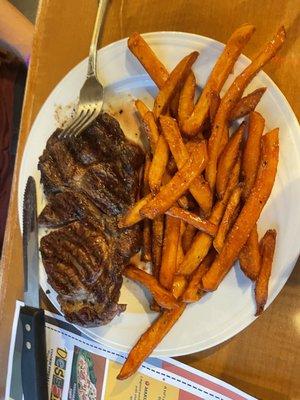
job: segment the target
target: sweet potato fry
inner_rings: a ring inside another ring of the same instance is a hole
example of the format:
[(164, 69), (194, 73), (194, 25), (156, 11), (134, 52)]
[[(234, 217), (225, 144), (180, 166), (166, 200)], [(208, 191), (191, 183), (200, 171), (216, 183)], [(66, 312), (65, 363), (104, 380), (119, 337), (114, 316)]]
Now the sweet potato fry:
[[(191, 154), (193, 150), (198, 144), (200, 142), (205, 139), (203, 137), (199, 135), (199, 136), (190, 139), (184, 143), (186, 149), (189, 155), (190, 154)], [(179, 131), (178, 125), (177, 128)], [(176, 135), (173, 136), (176, 137)]]
[(237, 186), (232, 193), (229, 200), (224, 213), (223, 217), (219, 226), (217, 234), (213, 242), (214, 247), (219, 254), (224, 244), (226, 236), (234, 221), (234, 217), (236, 213), (240, 206), (240, 201), (243, 188), (242, 186)]
[(184, 253), (186, 253), (190, 248), (192, 244), (193, 240), (193, 239), (197, 231), (197, 230), (194, 226), (190, 225), (187, 225), (182, 237), (182, 244)]
[(119, 221), (118, 226), (120, 228), (122, 228), (130, 226), (142, 220), (140, 213), (141, 208), (149, 202), (152, 198), (152, 194), (148, 194), (148, 195), (142, 198), (131, 207), (122, 217)]
[(147, 155), (146, 155), (143, 174), (142, 194), (144, 196), (146, 196), (149, 192), (150, 191), (149, 184), (149, 174), (151, 163), (150, 157)]
[(196, 214), (189, 211), (184, 210), (179, 207), (173, 206), (165, 213), (175, 218), (178, 218), (192, 225), (199, 230), (200, 230), (207, 233), (212, 236), (215, 236), (217, 232), (217, 226), (209, 221), (209, 220), (201, 218), (201, 217)]
[(168, 210), (183, 194), (190, 186), (194, 180), (203, 170), (207, 162), (206, 142), (201, 142), (190, 156), (190, 157), (179, 171), (174, 176), (169, 183), (160, 188), (159, 193), (140, 210), (140, 216), (145, 217), (152, 219)]
[(127, 359), (123, 365), (120, 372), (117, 377), (117, 379), (122, 380), (127, 378), (137, 371), (137, 370), (146, 358), (147, 358), (166, 335), (180, 317), (185, 309), (186, 305), (182, 302), (179, 307), (172, 310), (167, 310), (163, 311), (161, 315), (157, 318), (147, 330), (140, 338), (130, 352)]
[[(162, 132), (168, 143), (171, 152), (174, 158), (178, 168), (179, 170), (189, 158), (190, 154), (183, 141), (176, 121), (168, 116), (161, 116), (160, 121)], [(190, 187), (190, 191), (192, 195), (203, 211), (206, 216), (210, 212), (212, 204), (212, 194), (208, 185), (202, 175), (199, 175), (193, 182)], [(195, 147), (199, 147), (199, 142), (195, 142), (193, 145), (193, 151)]]
[(143, 243), (141, 255), (141, 260), (147, 262), (151, 262), (152, 259), (151, 254), (151, 247), (152, 249), (151, 240), (151, 229), (152, 221), (146, 218), (143, 222)]
[(227, 187), (223, 196), (222, 201), (217, 201), (214, 207), (214, 217), (211, 216), (211, 219), (214, 219), (214, 223), (218, 225), (220, 222), (223, 216), (226, 206), (233, 191), (239, 183), (240, 178), (241, 164), (241, 155), (240, 153), (234, 166), (233, 166), (231, 174), (228, 183)]
[[(160, 89), (161, 89), (168, 78), (169, 74), (167, 70), (157, 57), (150, 47), (145, 41), (139, 34), (135, 32), (130, 37), (128, 40), (128, 46), (131, 51), (141, 63), (152, 79)], [(179, 96), (176, 94), (171, 103), (171, 109), (174, 117), (177, 113), (179, 101)]]
[(179, 305), (174, 296), (170, 292), (160, 285), (156, 278), (152, 275), (132, 265), (130, 265), (123, 270), (123, 275), (130, 279), (140, 283), (148, 289), (152, 295), (155, 300), (162, 308), (171, 309), (178, 307)]
[(162, 286), (169, 290), (171, 289), (174, 277), (177, 267), (177, 254), (178, 244), (180, 236), (180, 228), (181, 222), (177, 219), (167, 215), (166, 220), (163, 245), (162, 259), (159, 276), (159, 280)]
[(256, 112), (251, 112), (249, 118), (249, 124), (248, 137), (246, 141), (243, 153), (242, 162), (242, 174), (244, 182), (244, 189), (243, 196), (245, 200), (247, 198), (254, 184), (256, 177), (258, 169), (260, 157), (261, 149), (261, 139), (263, 132), (265, 124), (265, 120), (260, 114)]
[[(178, 274), (189, 275), (194, 271), (204, 258), (207, 254), (212, 244), (213, 238), (206, 233), (200, 232), (195, 237), (191, 246), (185, 255), (185, 257), (182, 263), (177, 270)], [(228, 201), (233, 189), (235, 188), (238, 182), (241, 161), (239, 157), (238, 161), (234, 167), (225, 193), (222, 200), (218, 201), (213, 208), (211, 216), (210, 221), (216, 225), (220, 223), (226, 207)]]
[(184, 255), (182, 244), (182, 238), (186, 228), (185, 225), (186, 224), (182, 221), (181, 220), (180, 230), (180, 234), (177, 251), (177, 258), (176, 262), (177, 268), (181, 263), (183, 261)]
[(185, 276), (181, 275), (176, 275), (174, 278), (173, 284), (172, 287), (172, 293), (175, 298), (178, 299), (181, 297), (184, 292), (187, 286), (187, 280)]
[(201, 283), (203, 275), (208, 271), (216, 255), (215, 249), (211, 249), (201, 263), (198, 268), (194, 271), (188, 284), (184, 292), (182, 297), (182, 301), (189, 303), (198, 301), (202, 297), (204, 293), (201, 289)]
[[(193, 241), (191, 246), (185, 255), (185, 256), (177, 271), (178, 274), (186, 275), (190, 275), (195, 270), (205, 257), (210, 249), (213, 241), (213, 237), (203, 232), (199, 232), (195, 237)], [(217, 224), (219, 219), (221, 219), (226, 206), (225, 200), (222, 200), (217, 203), (213, 209), (212, 214), (210, 220)]]
[(146, 112), (143, 118), (144, 124), (151, 150), (151, 153), (154, 154), (160, 137), (159, 131), (155, 121), (153, 113), (151, 111), (147, 111), (149, 112)]
[(192, 113), (194, 108), (194, 101), (196, 86), (196, 81), (194, 73), (191, 71), (186, 80), (181, 90), (179, 99), (178, 114), (178, 119), (180, 124), (183, 124), (184, 121), (191, 116)]
[(179, 117), (178, 116), (178, 112), (179, 104), (180, 91), (176, 92), (174, 96), (170, 102), (169, 111), (170, 115), (175, 118)]
[(159, 272), (161, 263), (162, 253), (163, 240), (164, 228), (164, 215), (160, 215), (152, 221), (152, 258), (153, 272), (152, 270), (153, 275), (157, 278), (159, 277)]
[(144, 117), (146, 114), (146, 113), (150, 111), (148, 107), (146, 106), (144, 102), (138, 99), (136, 100), (135, 101), (135, 106), (139, 114), (141, 119), (144, 119)]
[(160, 122), (162, 133), (166, 139), (169, 145), (170, 149), (178, 168), (180, 169), (189, 157), (189, 153), (184, 143), (176, 120), (168, 116), (161, 116), (159, 120)]
[(259, 169), (255, 183), (234, 225), (228, 235), (225, 243), (221, 251), (216, 258), (210, 269), (204, 276), (202, 280), (204, 290), (209, 291), (216, 290), (222, 280), (229, 271), (249, 236), (251, 231), (255, 225), (265, 204), (268, 199), (273, 187), (277, 169), (279, 150), (278, 133), (278, 129), (274, 129), (262, 137), (262, 154)]
[(150, 146), (152, 154), (154, 154), (154, 153), (159, 136), (159, 132), (153, 114), (144, 103), (140, 100), (136, 100), (135, 103), (136, 109), (137, 109), (144, 126)]
[[(245, 200), (247, 198), (252, 188), (255, 181), (259, 165), (261, 149), (261, 139), (265, 123), (264, 119), (258, 112), (251, 112), (249, 118), (249, 128), (248, 137), (244, 149), (242, 163), (242, 174), (244, 181), (244, 187), (243, 196)], [(249, 237), (246, 243), (243, 247), (239, 255), (239, 260), (241, 268), (247, 277), (253, 280), (256, 280), (260, 267), (260, 258), (257, 228), (255, 225), (251, 232)]]
[(210, 107), (209, 112), (210, 122), (212, 125), (217, 112), (221, 99), (219, 93), (212, 91), (210, 94)]
[(232, 70), (235, 63), (243, 49), (250, 39), (255, 29), (251, 24), (245, 24), (238, 28), (230, 37), (221, 55), (217, 61), (197, 102), (190, 118), (185, 121), (182, 127), (184, 133), (192, 136), (198, 133), (201, 129), (206, 119), (209, 115), (210, 103), (210, 96), (211, 92), (219, 94), (224, 84)]
[(213, 239), (210, 235), (206, 234), (207, 233), (199, 232), (195, 237), (190, 248), (185, 255), (183, 261), (179, 267), (176, 273), (189, 276), (198, 266), (202, 261), (207, 254), (212, 245)]
[(180, 207), (186, 210), (188, 210), (190, 207), (190, 202), (187, 196), (185, 195), (181, 196), (178, 200), (178, 204), (180, 205)]
[(216, 115), (213, 126), (211, 135), (208, 144), (209, 161), (206, 170), (206, 178), (209, 183), (212, 190), (213, 190), (215, 186), (218, 157), (222, 150), (221, 143), (225, 143), (222, 138), (227, 132), (227, 126), (231, 111), (240, 99), (245, 89), (254, 77), (261, 69), (277, 52), (281, 47), (285, 39), (285, 31), (283, 27), (281, 27), (271, 41), (267, 43), (247, 68), (238, 76), (236, 78), (222, 98), (221, 102)]
[(167, 166), (167, 170), (168, 174), (173, 175), (177, 172), (178, 169), (175, 161), (172, 155), (169, 159), (168, 165)]
[(263, 312), (265, 304), (266, 304), (268, 295), (268, 286), (272, 268), (273, 258), (275, 250), (276, 240), (276, 230), (268, 230), (265, 234), (260, 243), (261, 256), (262, 262), (260, 271), (256, 282), (255, 289), (255, 296), (257, 308), (256, 316), (260, 315)]
[(153, 80), (159, 88), (162, 88), (165, 82), (168, 78), (169, 74), (165, 67), (160, 61), (152, 50), (146, 42), (140, 35), (139, 33), (135, 32), (128, 38), (128, 47), (130, 50), (140, 62)]
[(178, 269), (178, 265), (182, 262), (184, 255), (182, 244), (182, 238), (186, 228), (186, 223), (183, 221), (181, 221), (180, 224), (180, 234), (178, 243), (177, 256), (177, 267)]
[(257, 279), (259, 272), (261, 264), (261, 260), (259, 248), (258, 237), (257, 227), (256, 224), (252, 230), (246, 243), (243, 247), (239, 254), (239, 259), (240, 267), (247, 277), (254, 281)]
[[(188, 198), (186, 194), (183, 194), (178, 200), (178, 204), (184, 209), (189, 209), (191, 205), (191, 202), (189, 198)], [(166, 168), (166, 171), (163, 177), (162, 181), (162, 185), (166, 185), (172, 178), (171, 174), (170, 176), (168, 171)]]
[(185, 57), (181, 60), (170, 74), (167, 80), (162, 88), (159, 92), (155, 100), (154, 104), (153, 113), (156, 119), (162, 114), (164, 114), (176, 92), (180, 90), (190, 72), (191, 68), (193, 64), (196, 60), (199, 54), (199, 53), (195, 51)]
[[(168, 78), (169, 74), (167, 70), (164, 65), (163, 65), (149, 46), (145, 41), (139, 34), (135, 32), (130, 37), (128, 40), (128, 46), (131, 51), (141, 63), (152, 79), (160, 89), (161, 89)], [(177, 93), (172, 100), (170, 107), (173, 115), (175, 116), (177, 113), (179, 101), (179, 96)]]
[[(193, 196), (199, 205), (205, 216), (209, 215), (212, 207), (213, 199), (213, 194), (208, 183), (204, 177), (202, 173), (193, 183), (191, 187), (191, 194), (193, 191)], [(195, 198), (197, 195), (197, 199)]]
[(235, 120), (243, 117), (254, 111), (262, 96), (265, 92), (267, 88), (266, 87), (262, 87), (255, 90), (249, 94), (241, 98), (240, 100), (235, 106), (231, 112), (230, 116), (230, 120)]
[[(151, 261), (151, 225), (151, 221), (147, 219), (146, 218), (143, 222), (143, 244), (142, 248), (141, 257), (142, 260), (147, 262)], [(149, 171), (151, 163), (150, 158), (146, 157), (144, 169), (143, 178), (142, 195), (145, 196), (149, 193), (149, 184), (148, 180), (149, 176)]]
[(219, 159), (217, 172), (216, 183), (216, 190), (219, 198), (222, 198), (226, 189), (231, 171), (237, 159), (242, 141), (245, 127), (245, 123), (242, 123), (235, 133), (232, 135), (224, 149)]
[[(200, 207), (203, 213), (207, 216), (210, 212), (212, 207), (213, 199), (213, 194), (208, 183), (204, 177), (202, 173), (193, 183), (190, 189), (190, 191), (196, 201)], [(185, 143), (186, 150), (188, 151), (190, 155), (194, 148), (200, 141), (205, 139), (202, 134), (198, 134), (199, 140), (196, 141), (192, 140)], [(180, 145), (178, 143), (178, 148)]]
[(149, 171), (149, 186), (153, 195), (157, 194), (161, 186), (163, 176), (165, 172), (168, 161), (169, 155), (169, 148), (167, 143), (163, 135), (161, 135), (158, 140), (153, 157)]

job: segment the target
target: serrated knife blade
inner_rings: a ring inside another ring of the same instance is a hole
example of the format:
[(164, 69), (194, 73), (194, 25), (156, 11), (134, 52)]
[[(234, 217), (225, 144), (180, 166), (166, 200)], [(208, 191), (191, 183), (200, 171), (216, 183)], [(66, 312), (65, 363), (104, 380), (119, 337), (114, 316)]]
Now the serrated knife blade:
[(33, 178), (29, 177), (25, 188), (23, 204), (23, 254), (24, 276), (24, 301), (26, 305), (38, 308), (40, 307), (39, 288), (39, 259), (38, 236), (37, 207), (36, 186)]
[(24, 272), (24, 298), (25, 306), (21, 307), (20, 312), (20, 318), (23, 330), (23, 342), (21, 360), (21, 365), (22, 387), (25, 400), (44, 400), (48, 399), (46, 359), (45, 325), (44, 310), (40, 308), (39, 287), (39, 257), (38, 234), (37, 207), (36, 186), (33, 178), (29, 176), (25, 189), (23, 205), (23, 250)]

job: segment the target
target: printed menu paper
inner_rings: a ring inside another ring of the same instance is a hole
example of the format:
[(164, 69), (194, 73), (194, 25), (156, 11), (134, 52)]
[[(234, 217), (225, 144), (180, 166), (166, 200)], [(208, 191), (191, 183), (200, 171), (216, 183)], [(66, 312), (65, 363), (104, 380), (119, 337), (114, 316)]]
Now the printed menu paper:
[[(125, 381), (118, 381), (116, 377), (122, 364), (126, 358), (126, 354), (104, 346), (91, 340), (81, 333), (73, 326), (65, 322), (61, 316), (46, 312), (45, 319), (47, 354), (47, 364), (49, 399), (54, 400), (194, 400), (198, 399), (223, 400), (255, 400), (254, 398), (222, 381), (170, 358), (148, 358), (143, 364), (137, 373)], [(22, 400), (21, 367), (22, 330), (19, 319), (19, 310), (23, 303), (17, 302), (12, 331), (5, 400)]]

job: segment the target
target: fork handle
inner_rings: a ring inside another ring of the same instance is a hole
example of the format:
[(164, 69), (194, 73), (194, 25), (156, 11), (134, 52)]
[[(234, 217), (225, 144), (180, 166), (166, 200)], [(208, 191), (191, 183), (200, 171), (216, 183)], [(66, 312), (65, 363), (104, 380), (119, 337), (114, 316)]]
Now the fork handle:
[(109, 0), (99, 0), (99, 2), (96, 19), (95, 21), (93, 33), (91, 42), (90, 47), (88, 65), (87, 77), (94, 76), (98, 75), (97, 74), (96, 68), (97, 64), (97, 48), (98, 40), (101, 28), (105, 13), (107, 5)]

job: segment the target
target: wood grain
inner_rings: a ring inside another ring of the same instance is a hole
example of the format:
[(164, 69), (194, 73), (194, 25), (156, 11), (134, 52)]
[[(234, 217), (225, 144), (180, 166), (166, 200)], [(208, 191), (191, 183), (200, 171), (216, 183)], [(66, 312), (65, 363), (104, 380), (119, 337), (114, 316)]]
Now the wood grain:
[[(300, 14), (299, 3), (294, 0), (263, 1), (197, 0), (112, 0), (109, 7), (102, 37), (101, 46), (127, 36), (134, 31), (142, 32), (165, 30), (183, 31), (196, 33), (224, 42), (231, 32), (242, 23), (249, 22), (254, 24), (257, 30), (244, 53), (252, 58), (260, 46), (274, 33), (279, 25), (284, 24), (287, 30), (287, 42), (282, 52), (269, 64), (265, 70), (284, 93), (299, 119), (300, 105), (299, 101), (300, 89), (299, 69), (300, 65)], [(20, 162), (27, 135), (39, 109), (53, 88), (68, 71), (87, 55), (97, 4), (97, 0), (41, 0), (38, 14), (34, 44), (26, 91), (15, 172), (3, 253), (0, 272), (0, 344), (0, 399), (4, 392), (8, 351), (12, 318), (16, 299), (22, 299), (23, 283), (21, 240), (17, 217), (17, 180)], [(213, 349), (179, 358), (184, 362), (222, 379), (259, 398), (274, 400), (293, 399), (300, 399), (300, 290), (300, 264), (299, 262), (281, 293), (267, 311), (248, 328), (232, 339)]]

